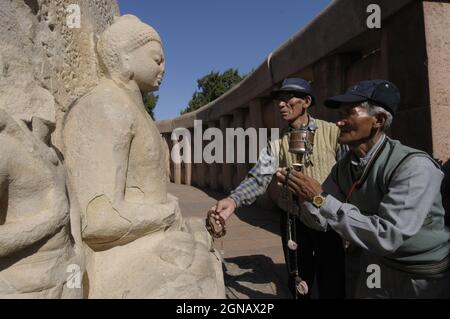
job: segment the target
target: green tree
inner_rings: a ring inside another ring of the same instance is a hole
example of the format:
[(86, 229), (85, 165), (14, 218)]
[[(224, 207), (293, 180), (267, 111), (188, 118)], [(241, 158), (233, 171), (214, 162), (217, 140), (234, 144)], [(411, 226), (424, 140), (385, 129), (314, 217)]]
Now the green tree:
[(211, 72), (207, 75), (197, 80), (198, 88), (194, 93), (191, 99), (188, 104), (189, 106), (181, 111), (180, 114), (184, 114), (196, 110), (210, 102), (216, 99), (226, 92), (242, 80), (245, 76), (240, 75), (237, 69), (229, 69), (222, 73), (218, 72)]
[(154, 94), (155, 93), (151, 92), (149, 93), (143, 97), (143, 99), (146, 110), (152, 118), (154, 121), (155, 119), (154, 113), (154, 109), (156, 106), (157, 102), (159, 98), (159, 96)]

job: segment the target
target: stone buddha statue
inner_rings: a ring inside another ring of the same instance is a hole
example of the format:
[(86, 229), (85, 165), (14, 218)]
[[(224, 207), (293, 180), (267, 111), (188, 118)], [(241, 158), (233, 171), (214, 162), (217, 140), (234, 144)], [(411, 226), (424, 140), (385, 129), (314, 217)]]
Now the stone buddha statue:
[[(50, 134), (54, 128), (54, 123), (35, 117), (29, 123), (15, 118), (0, 108), (0, 280), (0, 298), (82, 298), (81, 280), (82, 276), (82, 260), (71, 234), (70, 213), (65, 182), (65, 171), (53, 148), (49, 147)], [(78, 282), (67, 285), (70, 275), (70, 269), (78, 268)]]
[(70, 184), (72, 202), (76, 202), (81, 218), (81, 235), (85, 245), (88, 263), (89, 298), (191, 298), (224, 297), (224, 290), (220, 261), (210, 250), (211, 240), (200, 221), (182, 219), (176, 198), (167, 193), (167, 158), (162, 139), (154, 122), (146, 111), (142, 98), (143, 94), (157, 90), (162, 80), (164, 69), (164, 57), (161, 40), (157, 32), (134, 16), (127, 15), (116, 18), (112, 25), (100, 35), (97, 44), (97, 53), (104, 73), (97, 86), (73, 104), (66, 117), (63, 126), (63, 151)]

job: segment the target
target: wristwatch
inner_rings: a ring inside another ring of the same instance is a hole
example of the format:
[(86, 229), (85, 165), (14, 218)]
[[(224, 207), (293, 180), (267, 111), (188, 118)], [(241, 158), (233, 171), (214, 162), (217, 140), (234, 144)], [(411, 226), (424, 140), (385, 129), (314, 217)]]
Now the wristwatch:
[(312, 203), (315, 207), (319, 208), (324, 205), (324, 204), (326, 200), (326, 196), (329, 195), (325, 192), (322, 192), (322, 193), (313, 197), (312, 202)]

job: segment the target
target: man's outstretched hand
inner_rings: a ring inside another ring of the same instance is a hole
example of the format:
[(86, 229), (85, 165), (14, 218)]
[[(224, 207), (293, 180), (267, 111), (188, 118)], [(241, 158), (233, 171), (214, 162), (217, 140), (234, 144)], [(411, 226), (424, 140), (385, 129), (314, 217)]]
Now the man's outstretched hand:
[(209, 209), (208, 213), (215, 218), (217, 224), (218, 223), (219, 225), (219, 215), (225, 222), (235, 211), (236, 207), (236, 203), (231, 197), (227, 197), (217, 202), (214, 206)]

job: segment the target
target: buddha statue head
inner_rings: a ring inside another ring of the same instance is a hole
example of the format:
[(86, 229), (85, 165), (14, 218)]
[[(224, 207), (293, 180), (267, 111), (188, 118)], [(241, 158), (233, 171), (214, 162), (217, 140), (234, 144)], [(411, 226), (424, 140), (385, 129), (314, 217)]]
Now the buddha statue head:
[(136, 17), (132, 15), (125, 15), (116, 18), (113, 24), (100, 35), (97, 44), (97, 50), (105, 75), (116, 81), (127, 82), (134, 81), (143, 94), (149, 92), (157, 90), (161, 83), (164, 72), (164, 57), (161, 40), (157, 32), (150, 26), (142, 22)]

